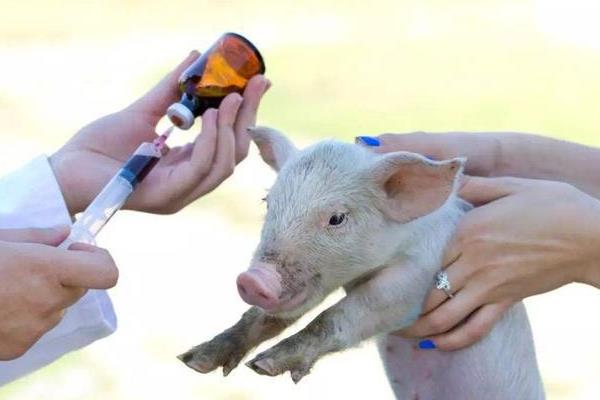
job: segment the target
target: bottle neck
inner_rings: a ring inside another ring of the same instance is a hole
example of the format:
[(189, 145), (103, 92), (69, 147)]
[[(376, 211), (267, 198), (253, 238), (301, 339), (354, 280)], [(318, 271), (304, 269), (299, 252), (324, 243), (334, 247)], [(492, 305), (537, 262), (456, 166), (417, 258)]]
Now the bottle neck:
[(186, 93), (183, 93), (179, 102), (181, 104), (190, 110), (194, 116), (198, 116), (200, 111), (200, 105), (197, 96), (190, 95)]

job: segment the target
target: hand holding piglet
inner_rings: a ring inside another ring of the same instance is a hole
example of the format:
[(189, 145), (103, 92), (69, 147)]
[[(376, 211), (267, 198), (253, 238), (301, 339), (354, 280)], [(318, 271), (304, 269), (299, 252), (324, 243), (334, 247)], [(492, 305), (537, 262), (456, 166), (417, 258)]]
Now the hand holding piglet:
[(464, 199), (480, 206), (468, 213), (458, 225), (456, 234), (445, 254), (444, 263), (455, 296), (449, 302), (445, 293), (437, 290), (431, 292), (424, 307), (425, 314), (413, 325), (400, 333), (408, 337), (428, 337), (440, 350), (455, 350), (471, 345), (488, 333), (509, 307), (527, 297), (546, 292), (575, 281), (600, 287), (600, 201), (565, 183), (515, 178), (484, 178), (472, 177), (466, 179), (460, 193)]
[[(469, 178), (460, 192), (460, 196), (480, 207), (466, 215), (457, 228), (456, 236), (445, 254), (444, 264), (453, 288), (459, 292), (451, 302), (446, 302), (446, 294), (437, 290), (432, 291), (424, 307), (426, 314), (402, 334), (408, 337), (428, 337), (441, 350), (454, 350), (471, 345), (486, 335), (511, 305), (527, 297), (552, 290), (575, 281), (600, 287), (600, 266), (598, 262), (600, 207), (599, 201), (566, 183), (518, 178)], [(434, 134), (420, 132), (409, 134), (385, 134), (378, 137), (358, 137), (356, 141), (378, 153), (406, 150), (419, 152), (434, 159), (467, 156), (466, 173), (479, 176), (509, 175), (540, 179), (563, 180), (581, 188), (591, 195), (600, 196), (600, 183), (592, 165), (600, 165), (600, 150), (585, 146), (529, 134), (511, 133), (467, 133), (457, 132)]]

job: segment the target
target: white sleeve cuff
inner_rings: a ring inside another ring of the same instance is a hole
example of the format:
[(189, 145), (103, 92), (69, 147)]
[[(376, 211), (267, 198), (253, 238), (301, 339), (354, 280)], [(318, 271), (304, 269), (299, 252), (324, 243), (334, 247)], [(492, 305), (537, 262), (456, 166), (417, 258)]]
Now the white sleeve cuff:
[[(89, 290), (87, 294), (68, 309), (64, 317), (58, 325), (46, 334), (24, 355), (16, 360), (0, 362), (0, 385), (4, 384), (52, 362), (68, 352), (78, 349), (110, 334), (116, 330), (117, 321), (110, 299), (105, 291), (97, 290)], [(71, 219), (58, 184), (46, 156), (40, 156), (15, 172), (0, 178), (0, 229), (15, 228), (42, 227), (71, 224)]]
[(0, 228), (5, 229), (13, 228), (48, 227), (59, 225), (71, 225), (71, 219), (60, 189), (46, 156), (39, 156), (20, 169), (0, 178)]

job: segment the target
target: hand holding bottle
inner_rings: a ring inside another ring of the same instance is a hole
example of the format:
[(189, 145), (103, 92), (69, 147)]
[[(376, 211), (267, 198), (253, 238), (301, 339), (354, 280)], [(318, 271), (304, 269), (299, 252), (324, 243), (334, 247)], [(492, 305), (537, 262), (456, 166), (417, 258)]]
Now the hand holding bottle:
[[(170, 149), (144, 181), (138, 187), (125, 206), (129, 209), (163, 214), (176, 212), (198, 198), (214, 189), (233, 172), (234, 166), (246, 157), (250, 140), (246, 132), (247, 128), (254, 125), (259, 102), (271, 83), (260, 74), (249, 81), (242, 98), (238, 93), (229, 94), (222, 102), (218, 110), (210, 109), (202, 115), (202, 130), (194, 141), (184, 146)], [(98, 193), (110, 178), (141, 142), (150, 141), (156, 138), (155, 126), (170, 105), (180, 97), (177, 81), (182, 72), (198, 57), (198, 52), (192, 52), (180, 65), (144, 96), (123, 110), (99, 119), (84, 127), (65, 145), (50, 158), (51, 163), (71, 214), (79, 213)]]

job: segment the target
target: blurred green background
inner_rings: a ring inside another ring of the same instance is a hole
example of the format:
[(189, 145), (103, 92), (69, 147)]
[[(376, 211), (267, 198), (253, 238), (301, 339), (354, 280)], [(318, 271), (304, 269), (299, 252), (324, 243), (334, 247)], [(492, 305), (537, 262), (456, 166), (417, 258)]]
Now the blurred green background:
[[(355, 135), (415, 131), (527, 131), (599, 146), (600, 84), (600, 5), (594, 0), (546, 0), (278, 1), (155, 1), (15, 1), (0, 0), (0, 139), (0, 173), (5, 173), (40, 153), (51, 153), (83, 125), (100, 116), (120, 109), (146, 91), (194, 48), (203, 50), (224, 31), (236, 31), (247, 36), (261, 49), (267, 65), (267, 74), (274, 84), (260, 109), (260, 123), (278, 127), (302, 145), (328, 136), (351, 142)], [(0, 389), (0, 399), (251, 399), (392, 398), (372, 344), (324, 359), (298, 387), (287, 377), (272, 379), (258, 376), (243, 366), (225, 380), (217, 373), (202, 377), (180, 364), (175, 355), (221, 331), (235, 321), (245, 308), (235, 289), (235, 276), (245, 267), (257, 242), (263, 211), (260, 199), (274, 176), (253, 154), (222, 187), (177, 215), (163, 217), (122, 212), (99, 238), (99, 244), (110, 249), (121, 269), (120, 285), (111, 291), (121, 324), (116, 334)], [(600, 322), (596, 319), (600, 296), (591, 289), (573, 285), (528, 301), (540, 364), (550, 399), (593, 399), (600, 393)], [(181, 134), (177, 141), (193, 140), (191, 133)], [(160, 239), (167, 243), (166, 249), (157, 245)]]

